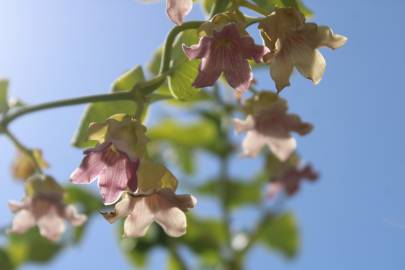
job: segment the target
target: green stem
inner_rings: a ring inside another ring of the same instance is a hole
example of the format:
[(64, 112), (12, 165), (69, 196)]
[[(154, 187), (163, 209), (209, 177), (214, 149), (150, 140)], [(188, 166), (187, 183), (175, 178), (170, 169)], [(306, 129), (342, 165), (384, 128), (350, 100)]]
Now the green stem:
[(159, 74), (163, 74), (168, 71), (169, 71), (170, 67), (171, 57), (173, 46), (173, 45), (178, 34), (185, 30), (198, 28), (202, 23), (205, 23), (202, 21), (189, 21), (191, 22), (186, 22), (181, 25), (174, 27), (169, 33), (166, 39), (162, 55), (162, 59), (161, 66)]
[(211, 18), (217, 14), (222, 12), (225, 11), (229, 3), (229, 0), (216, 0), (213, 7), (211, 11), (210, 18)]
[(44, 110), (49, 109), (67, 106), (70, 106), (95, 102), (112, 101), (129, 100), (133, 100), (133, 93), (129, 91), (127, 92), (111, 93), (107, 94), (88, 96), (76, 98), (62, 100), (51, 102), (44, 103), (32, 106), (28, 106), (18, 110), (4, 117), (0, 123), (2, 127), (7, 127), (11, 122), (20, 117), (30, 113)]
[(269, 15), (271, 12), (255, 4), (253, 4), (245, 0), (243, 1), (241, 1), (240, 6), (242, 6), (254, 11), (265, 16)]
[(31, 158), (31, 159), (34, 163), (36, 167), (37, 172), (42, 174), (42, 170), (40, 165), (34, 155), (32, 150), (22, 144), (7, 128), (3, 129), (2, 130), (6, 137), (10, 139), (15, 146), (17, 148), (22, 152)]

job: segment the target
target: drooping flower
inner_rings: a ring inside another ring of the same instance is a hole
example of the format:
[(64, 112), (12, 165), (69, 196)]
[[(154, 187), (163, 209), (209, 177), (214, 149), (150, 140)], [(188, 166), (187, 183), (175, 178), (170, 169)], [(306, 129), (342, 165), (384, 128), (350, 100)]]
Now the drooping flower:
[(179, 25), (183, 24), (184, 18), (185, 16), (189, 14), (192, 9), (193, 4), (192, 0), (167, 0), (167, 13), (170, 19), (175, 23)]
[(105, 123), (99, 124), (93, 124), (90, 128), (90, 139), (99, 143), (95, 148), (89, 149), (84, 152), (86, 155), (81, 164), (71, 175), (71, 181), (76, 184), (88, 184), (98, 180), (101, 195), (106, 206), (117, 202), (124, 191), (129, 191), (134, 192), (137, 188), (137, 170), (141, 159), (145, 153), (147, 140), (144, 126), (127, 116), (118, 115), (108, 119)]
[[(178, 25), (182, 24), (184, 20), (184, 17), (188, 15), (192, 9), (193, 4), (193, 0), (166, 0), (167, 9), (166, 10), (167, 14), (172, 21)], [(154, 0), (142, 0), (145, 2), (151, 2)]]
[(173, 175), (164, 166), (148, 162), (142, 162), (138, 173), (139, 179), (138, 190), (136, 194), (125, 194), (115, 206), (115, 211), (109, 213), (104, 215), (108, 221), (112, 223), (121, 218), (125, 218), (124, 227), (124, 235), (127, 237), (140, 237), (145, 235), (149, 227), (153, 222), (157, 222), (169, 236), (178, 237), (186, 233), (187, 222), (185, 212), (196, 205), (196, 199), (190, 195), (176, 195), (177, 181)]
[(9, 209), (15, 214), (11, 227), (8, 231), (9, 233), (22, 234), (35, 226), (38, 226), (40, 234), (44, 237), (52, 241), (58, 241), (65, 230), (65, 221), (67, 221), (74, 226), (79, 226), (83, 224), (87, 218), (85, 215), (79, 214), (74, 205), (65, 205), (63, 201), (63, 189), (51, 178), (47, 176), (44, 180), (40, 177), (33, 177), (28, 180), (27, 197), (25, 197), (21, 202), (9, 201)]
[[(36, 173), (37, 167), (38, 166), (42, 169), (48, 168), (48, 163), (43, 159), (41, 150), (36, 149), (32, 151), (32, 157), (25, 153), (21, 151), (18, 151), (17, 155), (12, 165), (12, 169), (13, 177), (16, 179), (20, 180), (24, 180), (24, 181)], [(34, 157), (35, 161), (33, 159)]]
[(288, 196), (292, 196), (299, 190), (301, 182), (306, 180), (310, 182), (316, 181), (319, 177), (318, 173), (309, 165), (308, 165), (301, 169), (296, 167), (288, 169), (281, 175), (272, 179), (267, 192), (267, 197), (272, 198), (282, 191), (286, 193)]
[(274, 94), (267, 92), (262, 92), (261, 94), (248, 101), (248, 115), (246, 120), (234, 119), (234, 125), (237, 132), (248, 132), (242, 144), (243, 152), (244, 156), (254, 157), (258, 154), (263, 146), (267, 145), (275, 156), (283, 161), (287, 160), (296, 147), (296, 140), (289, 134), (294, 131), (301, 135), (308, 134), (312, 129), (312, 125), (301, 121), (300, 117), (296, 115), (287, 113), (288, 109), (287, 103), (283, 100), (279, 98)]
[(305, 77), (313, 81), (314, 84), (318, 84), (321, 80), (326, 67), (326, 63), (324, 58), (317, 48), (324, 47), (328, 47), (334, 49), (341, 47), (346, 43), (347, 38), (340, 35), (334, 34), (330, 28), (326, 26), (319, 26), (314, 23), (306, 23), (304, 15), (294, 8), (278, 8), (258, 25), (264, 41), (270, 52), (264, 56), (264, 61), (270, 64), (270, 72), (271, 76), (275, 82), (277, 90), (280, 91), (291, 84), (289, 80), (294, 67)]
[(198, 43), (189, 47), (183, 45), (183, 50), (189, 59), (202, 59), (199, 69), (198, 75), (193, 84), (194, 87), (201, 88), (213, 85), (223, 73), (229, 85), (238, 91), (238, 95), (243, 94), (250, 86), (253, 76), (248, 59), (253, 59), (258, 63), (262, 61), (262, 58), (265, 53), (265, 47), (255, 44), (253, 39), (247, 34), (242, 34), (236, 23), (232, 23), (225, 25), (220, 31), (213, 31), (213, 35), (203, 36)]

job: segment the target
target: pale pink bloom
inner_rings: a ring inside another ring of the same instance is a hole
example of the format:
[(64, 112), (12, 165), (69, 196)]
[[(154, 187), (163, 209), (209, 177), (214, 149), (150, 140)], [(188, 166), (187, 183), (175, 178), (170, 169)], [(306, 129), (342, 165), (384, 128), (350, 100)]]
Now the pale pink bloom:
[(242, 95), (250, 86), (253, 76), (248, 59), (253, 59), (258, 63), (262, 61), (262, 58), (265, 53), (265, 47), (255, 44), (253, 39), (247, 35), (241, 35), (240, 31), (235, 23), (231, 23), (222, 28), (222, 30), (213, 32), (213, 36), (205, 36), (200, 39), (199, 43), (188, 47), (183, 44), (183, 50), (189, 59), (202, 59), (199, 69), (198, 75), (193, 84), (194, 87), (201, 88), (214, 85), (222, 73), (224, 73), (225, 78), (231, 87), (237, 90)]
[(134, 192), (137, 187), (137, 178), (136, 173), (139, 166), (139, 159), (135, 158), (131, 158), (124, 152), (120, 150), (111, 143), (103, 143), (94, 148), (86, 150), (84, 153), (86, 155), (81, 164), (71, 175), (71, 181), (76, 184), (88, 184), (98, 180), (98, 183), (101, 195), (106, 205), (111, 205), (118, 201), (124, 191), (129, 191)]
[(185, 16), (189, 14), (192, 8), (193, 3), (192, 0), (167, 0), (167, 13), (170, 19), (175, 23), (179, 25), (183, 24), (184, 18)]
[(249, 115), (246, 120), (234, 119), (234, 125), (237, 132), (248, 132), (242, 143), (243, 153), (244, 156), (253, 157), (259, 153), (263, 146), (268, 146), (275, 156), (282, 161), (287, 160), (296, 148), (296, 140), (289, 134), (293, 131), (303, 135), (307, 134), (312, 130), (312, 126), (308, 123), (302, 122), (298, 116), (293, 114), (287, 114), (288, 109), (286, 104), (283, 100), (279, 100), (271, 104), (266, 108), (261, 110), (255, 115)]
[(35, 226), (38, 226), (40, 234), (44, 237), (52, 241), (58, 241), (65, 230), (65, 221), (69, 222), (74, 226), (80, 226), (85, 222), (87, 218), (85, 215), (79, 214), (76, 208), (72, 205), (65, 205), (63, 202), (63, 195), (56, 193), (50, 193), (48, 194), (42, 194), (32, 197), (27, 197), (20, 202), (9, 201), (9, 207), (12, 212), (16, 214), (13, 220), (11, 229), (7, 232), (11, 233), (22, 234)]
[(272, 198), (282, 191), (284, 191), (288, 196), (292, 196), (299, 190), (301, 182), (306, 180), (310, 182), (316, 181), (319, 176), (317, 172), (313, 170), (312, 166), (308, 165), (301, 169), (297, 168), (292, 168), (288, 170), (283, 174), (279, 177), (277, 177), (271, 181), (267, 194), (269, 198)]
[[(166, 10), (167, 14), (172, 21), (178, 25), (182, 24), (184, 20), (184, 17), (188, 15), (192, 9), (193, 4), (193, 0), (167, 0), (166, 2), (167, 8)], [(144, 0), (144, 2), (152, 2), (155, 0)]]
[(190, 195), (176, 195), (172, 189), (163, 189), (148, 195), (128, 195), (123, 197), (121, 201), (116, 204), (114, 215), (104, 215), (111, 223), (120, 218), (126, 217), (124, 224), (124, 235), (127, 237), (140, 237), (145, 235), (148, 229), (153, 222), (158, 223), (169, 236), (176, 237), (180, 237), (186, 233), (187, 222), (185, 212), (189, 209), (194, 207), (196, 203), (196, 199)]

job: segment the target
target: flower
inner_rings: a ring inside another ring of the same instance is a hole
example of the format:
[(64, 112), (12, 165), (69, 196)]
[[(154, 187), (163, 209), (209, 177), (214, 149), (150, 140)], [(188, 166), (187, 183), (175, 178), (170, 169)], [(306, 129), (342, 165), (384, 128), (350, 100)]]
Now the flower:
[(124, 235), (127, 237), (140, 237), (145, 235), (149, 227), (154, 221), (158, 223), (169, 236), (176, 237), (180, 237), (186, 233), (187, 221), (184, 213), (189, 209), (194, 207), (196, 203), (196, 199), (190, 195), (176, 195), (172, 189), (163, 189), (148, 195), (142, 195), (136, 196), (126, 195), (116, 206), (116, 213), (114, 217), (110, 217), (108, 221), (113, 222), (119, 218), (126, 217), (124, 224)]
[(9, 206), (10, 210), (15, 214), (12, 224), (11, 229), (8, 230), (8, 233), (23, 234), (31, 228), (35, 226), (38, 226), (40, 234), (44, 237), (52, 241), (58, 241), (65, 230), (65, 220), (69, 222), (74, 226), (81, 226), (87, 219), (86, 215), (79, 214), (76, 208), (72, 205), (65, 205), (63, 201), (63, 190), (52, 178), (48, 177), (44, 179), (39, 178), (35, 178), (28, 180), (34, 189), (34, 192), (26, 197), (20, 202), (10, 201)]
[[(193, 0), (167, 0), (166, 2), (167, 8), (166, 10), (167, 14), (172, 21), (178, 25), (182, 25), (185, 16), (189, 14), (192, 9), (193, 4)], [(154, 0), (142, 0), (145, 2), (151, 2)]]
[(270, 52), (264, 56), (264, 61), (270, 63), (270, 72), (271, 76), (275, 82), (277, 90), (280, 91), (285, 87), (290, 85), (289, 79), (292, 73), (294, 66), (305, 77), (313, 81), (314, 84), (318, 84), (321, 80), (326, 67), (326, 63), (324, 58), (317, 48), (325, 46), (334, 49), (341, 47), (346, 43), (347, 38), (340, 35), (334, 34), (330, 28), (326, 26), (319, 26), (314, 23), (306, 23), (304, 15), (294, 8), (278, 8), (258, 25), (264, 41)]
[(170, 19), (175, 23), (179, 25), (181, 25), (183, 22), (185, 16), (190, 13), (193, 4), (192, 0), (167, 0), (167, 13)]
[(293, 130), (301, 135), (308, 134), (312, 129), (312, 125), (308, 123), (302, 122), (299, 116), (292, 114), (287, 114), (288, 107), (286, 102), (278, 97), (274, 94), (268, 92), (264, 92), (252, 99), (248, 101), (248, 105), (250, 113), (244, 121), (239, 119), (234, 119), (234, 125), (237, 132), (248, 132), (242, 143), (243, 155), (251, 157), (256, 156), (264, 145), (267, 145), (277, 158), (283, 161), (287, 160), (296, 147), (296, 140), (290, 134)]
[(140, 160), (146, 151), (145, 147), (147, 140), (145, 136), (145, 128), (138, 122), (127, 116), (118, 115), (108, 119), (105, 123), (99, 124), (93, 124), (90, 128), (90, 139), (95, 140), (99, 143), (95, 148), (88, 149), (84, 152), (85, 157), (80, 165), (71, 175), (71, 181), (76, 184), (88, 184), (98, 180), (100, 192), (105, 204), (108, 205), (116, 203), (124, 191), (129, 191), (134, 192), (137, 188), (137, 177), (136, 173), (139, 166)]
[(277, 194), (283, 190), (288, 196), (293, 196), (299, 189), (301, 181), (302, 182), (305, 180), (312, 182), (318, 179), (319, 177), (318, 173), (314, 171), (311, 165), (308, 165), (301, 169), (295, 167), (287, 170), (280, 176), (273, 178), (267, 192), (268, 198), (273, 198)]
[(255, 44), (253, 39), (247, 35), (242, 35), (236, 23), (231, 23), (226, 25), (219, 31), (213, 31), (213, 36), (204, 36), (200, 39), (199, 43), (188, 47), (183, 44), (183, 50), (189, 59), (202, 59), (199, 69), (198, 75), (193, 84), (194, 87), (201, 88), (213, 85), (218, 79), (222, 72), (230, 86), (234, 88), (238, 91), (239, 95), (245, 92), (250, 86), (253, 76), (248, 59), (253, 59), (257, 62), (261, 62), (262, 58), (265, 53), (265, 47)]
[(190, 195), (176, 195), (175, 191), (177, 188), (177, 179), (163, 165), (157, 164), (147, 161), (141, 163), (138, 173), (138, 191), (134, 194), (125, 194), (115, 206), (115, 211), (104, 214), (107, 220), (112, 223), (121, 218), (125, 218), (124, 227), (124, 235), (127, 237), (140, 237), (145, 235), (149, 227), (154, 221), (158, 223), (169, 236), (178, 237), (186, 233), (187, 222), (184, 212), (196, 205), (196, 199)]

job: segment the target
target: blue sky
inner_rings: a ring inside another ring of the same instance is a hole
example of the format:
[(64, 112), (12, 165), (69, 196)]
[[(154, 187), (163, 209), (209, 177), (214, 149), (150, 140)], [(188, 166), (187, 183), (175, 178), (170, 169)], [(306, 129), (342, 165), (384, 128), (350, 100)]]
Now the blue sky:
[[(305, 159), (312, 162), (322, 174), (322, 180), (315, 185), (307, 185), (299, 195), (287, 204), (296, 213), (302, 234), (302, 251), (295, 261), (289, 262), (276, 255), (270, 255), (262, 249), (255, 249), (248, 262), (249, 269), (263, 269), (264, 265), (272, 269), (334, 269), (402, 270), (405, 266), (403, 251), (405, 247), (405, 173), (403, 167), (405, 145), (402, 141), (405, 134), (403, 123), (405, 93), (402, 89), (404, 53), (404, 2), (397, 0), (381, 2), (343, 0), (339, 1), (306, 0), (307, 5), (314, 10), (316, 23), (330, 25), (337, 32), (350, 37), (345, 47), (334, 52), (323, 50), (328, 66), (322, 82), (316, 87), (299, 76), (294, 76), (291, 86), (282, 95), (289, 100), (291, 111), (298, 113), (305, 119), (315, 124), (315, 132), (299, 141), (299, 151)], [(0, 0), (0, 76), (11, 79), (11, 94), (32, 103), (82, 95), (102, 93), (108, 90), (111, 82), (123, 72), (137, 64), (145, 64), (173, 25), (165, 16), (163, 2), (144, 6), (134, 0), (57, 0)], [(83, 107), (74, 107), (34, 114), (18, 120), (11, 129), (30, 146), (41, 147), (52, 166), (51, 173), (60, 180), (66, 179), (81, 158), (81, 151), (68, 146), (82, 112)], [(97, 269), (132, 269), (119, 252), (114, 228), (99, 218), (93, 220), (87, 237), (81, 246), (67, 251), (47, 267), (25, 266), (23, 270), (48, 269), (71, 269), (75, 267)], [(14, 151), (11, 145), (0, 136), (0, 213), (0, 224), (7, 224), (11, 217), (6, 206), (7, 200), (21, 198), (23, 189), (11, 180), (8, 170)], [(264, 70), (257, 75), (261, 86), (274, 87)], [(157, 251), (152, 269), (164, 269), (163, 254)], [(239, 162), (235, 173), (245, 174), (252, 162)], [(202, 200), (199, 206), (204, 211), (210, 211)], [(198, 18), (200, 13), (196, 8), (190, 18)]]

